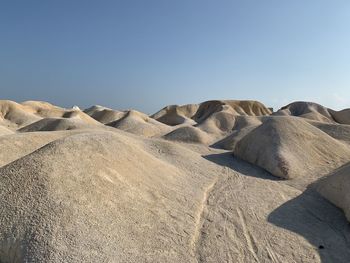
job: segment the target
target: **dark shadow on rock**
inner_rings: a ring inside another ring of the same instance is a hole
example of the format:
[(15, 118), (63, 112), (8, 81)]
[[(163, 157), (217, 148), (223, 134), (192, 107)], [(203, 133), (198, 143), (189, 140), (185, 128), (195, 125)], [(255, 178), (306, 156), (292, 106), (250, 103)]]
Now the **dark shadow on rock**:
[[(268, 217), (268, 222), (276, 226), (293, 232), (305, 238), (314, 248), (320, 256), (321, 262), (326, 263), (342, 262), (346, 263), (350, 263), (350, 225), (342, 211), (325, 199), (310, 186), (303, 193), (295, 198), (288, 201), (270, 213)], [(236, 157), (230, 152), (223, 152), (225, 153), (206, 155), (202, 157), (221, 166), (227, 167), (244, 175), (264, 179), (278, 181), (284, 181), (288, 185), (288, 181), (275, 177), (266, 171), (258, 167), (248, 163)]]
[(240, 158), (236, 157), (231, 153), (233, 152), (223, 152), (225, 153), (205, 155), (201, 157), (205, 158), (205, 159), (215, 163), (216, 164), (227, 167), (241, 174), (246, 176), (250, 176), (258, 178), (272, 180), (277, 181), (284, 180), (270, 174), (270, 173), (263, 169), (259, 167), (242, 160)]
[(312, 189), (308, 189), (297, 197), (285, 203), (269, 214), (268, 218), (268, 222), (298, 234), (302, 236), (312, 244), (318, 252), (323, 263), (345, 262), (350, 262), (350, 226), (342, 211), (329, 202)]

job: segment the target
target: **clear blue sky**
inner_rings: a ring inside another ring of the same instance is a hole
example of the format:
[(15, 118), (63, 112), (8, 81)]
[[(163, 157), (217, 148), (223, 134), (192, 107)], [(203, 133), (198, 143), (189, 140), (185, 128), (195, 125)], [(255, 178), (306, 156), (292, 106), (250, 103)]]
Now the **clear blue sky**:
[(334, 108), (350, 107), (350, 1), (346, 0), (230, 0), (119, 0), (110, 1), (68, 0), (21, 0), (1, 0), (0, 8), (0, 98), (20, 101), (32, 99), (49, 101), (62, 106), (71, 106), (75, 104), (85, 108), (96, 103), (119, 109), (132, 108), (151, 113), (168, 104), (181, 104), (198, 102), (210, 99), (257, 99), (269, 106), (279, 107), (293, 100), (304, 100), (315, 101)]

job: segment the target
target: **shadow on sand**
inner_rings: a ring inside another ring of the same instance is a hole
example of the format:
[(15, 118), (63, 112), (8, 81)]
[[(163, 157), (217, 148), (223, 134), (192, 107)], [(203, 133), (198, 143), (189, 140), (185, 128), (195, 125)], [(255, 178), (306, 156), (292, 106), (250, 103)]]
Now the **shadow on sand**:
[[(295, 198), (288, 201), (270, 213), (267, 219), (270, 223), (298, 234), (303, 237), (318, 250), (320, 256), (321, 262), (325, 263), (344, 262), (350, 262), (350, 226), (342, 211), (329, 202), (321, 196), (313, 189), (309, 188), (300, 195)], [(228, 167), (244, 175), (258, 178), (284, 182), (283, 181), (271, 175), (266, 171), (237, 158), (233, 156), (229, 151), (225, 153), (208, 155), (202, 157), (219, 165)]]
[(276, 181), (280, 181), (283, 179), (280, 179), (272, 175), (263, 169), (257, 166), (249, 164), (248, 162), (244, 161), (239, 158), (234, 156), (231, 152), (223, 152), (225, 153), (205, 155), (201, 157), (203, 157), (204, 158), (219, 165), (227, 167), (244, 175), (258, 178), (271, 180)]
[(302, 236), (310, 242), (318, 251), (322, 262), (326, 263), (341, 262), (350, 262), (350, 227), (342, 211), (322, 197), (315, 191), (315, 190), (309, 189), (297, 197), (288, 201), (270, 213), (268, 217), (268, 222), (280, 227), (296, 233)]

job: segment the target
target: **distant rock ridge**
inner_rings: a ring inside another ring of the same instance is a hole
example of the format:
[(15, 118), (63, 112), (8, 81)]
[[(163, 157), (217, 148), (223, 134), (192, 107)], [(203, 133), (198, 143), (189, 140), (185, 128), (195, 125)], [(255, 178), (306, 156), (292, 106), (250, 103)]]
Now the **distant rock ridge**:
[(256, 116), (269, 115), (272, 113), (271, 110), (266, 107), (261, 103), (257, 101), (221, 100), (211, 100), (213, 101), (208, 101), (198, 104), (191, 104), (180, 106), (174, 105), (168, 106), (159, 111), (151, 116), (159, 121), (172, 126), (186, 123), (190, 124), (197, 123), (201, 123), (211, 115), (218, 112), (224, 111), (236, 116), (242, 115), (247, 116)]
[(273, 114), (276, 115), (285, 115), (296, 116), (323, 122), (335, 123), (344, 124), (350, 124), (350, 109), (345, 109), (340, 111), (336, 111), (325, 107), (319, 104), (311, 102), (297, 101), (299, 102), (294, 102), (283, 107), (278, 111)]

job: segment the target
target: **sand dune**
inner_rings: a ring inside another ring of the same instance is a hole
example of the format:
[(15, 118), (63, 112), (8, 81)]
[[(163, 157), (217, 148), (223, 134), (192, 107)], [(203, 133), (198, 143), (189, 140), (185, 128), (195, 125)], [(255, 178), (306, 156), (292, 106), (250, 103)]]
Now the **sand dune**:
[[(74, 135), (54, 141), (34, 152), (9, 164), (0, 170), (0, 194), (2, 218), (1, 227), (2, 253), (21, 259), (30, 258), (37, 262), (61, 262), (69, 258), (71, 262), (84, 261), (92, 262), (111, 261), (152, 261), (156, 258), (163, 262), (189, 262), (191, 258), (190, 247), (176, 245), (177, 241), (190, 244), (192, 238), (183, 231), (192, 232), (195, 228), (195, 212), (201, 198), (200, 190), (211, 178), (202, 167), (202, 181), (195, 180), (197, 173), (189, 173), (184, 166), (180, 169), (170, 163), (161, 160), (152, 154), (143, 143), (121, 134), (101, 132)], [(200, 162), (207, 161), (187, 149), (171, 145), (165, 145), (180, 151), (184, 157)], [(175, 230), (184, 233), (174, 239), (168, 238)], [(19, 240), (28, 240), (24, 247), (18, 245)], [(30, 242), (32, 235), (36, 238)]]
[(106, 125), (113, 127), (132, 133), (138, 135), (142, 135), (148, 137), (165, 134), (172, 129), (168, 126), (149, 117), (145, 114), (134, 110), (129, 111), (125, 112), (123, 117), (115, 121), (109, 123)]
[(340, 111), (336, 111), (329, 109), (329, 111), (335, 121), (341, 124), (345, 124), (350, 125), (350, 109), (345, 109)]
[(244, 137), (257, 127), (262, 124), (262, 119), (259, 118), (254, 116), (236, 116), (235, 119), (235, 123), (231, 133), (229, 135), (225, 136), (216, 142), (215, 141), (214, 147), (222, 148), (228, 150), (234, 150), (237, 143)]
[(299, 177), (306, 178), (312, 180), (316, 176), (326, 175), (329, 172), (345, 163), (350, 157), (350, 151), (349, 147), (316, 128), (300, 118), (290, 117), (276, 117), (270, 118), (257, 128), (252, 131), (241, 140), (237, 144), (234, 150), (234, 154), (243, 159), (249, 162), (257, 165), (265, 169), (275, 176), (288, 179)]
[(257, 116), (268, 115), (272, 112), (261, 103), (256, 101), (247, 101), (225, 100), (222, 101), (209, 101), (201, 103), (196, 113), (193, 117), (199, 123), (203, 121), (213, 114), (222, 111), (230, 111), (234, 115), (253, 116)]
[(350, 124), (350, 109), (345, 109), (340, 111), (336, 111), (325, 107), (316, 103), (310, 102), (294, 102), (278, 110), (274, 115), (286, 115), (297, 116), (305, 118), (322, 122), (334, 123), (345, 124)]
[(185, 142), (194, 143), (209, 144), (212, 140), (209, 135), (198, 128), (191, 126), (183, 126), (179, 128), (178, 128), (163, 136), (163, 138), (169, 140)]
[(84, 110), (84, 112), (96, 120), (104, 124), (106, 124), (111, 122), (116, 121), (125, 116), (126, 113), (122, 111), (118, 111), (107, 108), (102, 106), (96, 105)]
[(184, 127), (177, 128), (172, 132), (163, 137), (165, 138), (179, 141), (209, 144), (221, 141), (222, 143), (215, 144), (226, 149), (230, 147), (226, 144), (230, 144), (223, 141), (225, 137), (233, 137), (232, 133), (233, 129), (236, 124), (236, 117), (249, 116), (259, 116), (270, 115), (271, 111), (259, 102), (255, 101), (215, 100), (217, 101), (208, 101), (197, 105), (192, 104), (181, 106), (168, 106), (152, 116), (154, 118), (168, 125), (183, 125)]
[(232, 131), (233, 128), (235, 124), (235, 116), (232, 112), (231, 108), (230, 107), (226, 107), (227, 109), (224, 107), (222, 111), (216, 112), (212, 114), (202, 122), (196, 126), (202, 130), (212, 134), (217, 134), (224, 133)]
[(32, 112), (26, 107), (18, 103), (6, 100), (0, 100), (0, 119), (4, 126), (7, 126), (13, 129), (17, 129), (18, 127), (22, 127), (29, 124), (34, 122), (40, 119), (40, 117), (36, 115)]
[(5, 165), (36, 150), (50, 142), (59, 138), (67, 136), (67, 132), (34, 132), (32, 133), (18, 133), (0, 136), (0, 152), (3, 154), (0, 154), (0, 167)]
[(317, 190), (328, 200), (333, 203), (344, 211), (347, 218), (350, 222), (350, 190), (349, 192), (350, 186), (350, 164), (348, 163), (334, 172), (330, 175), (316, 183)]
[(204, 121), (213, 114), (223, 111), (224, 112), (229, 112), (234, 115), (246, 115), (255, 116), (268, 115), (272, 112), (261, 103), (256, 101), (249, 101), (227, 100), (214, 100), (212, 101), (208, 101), (198, 104), (191, 104), (180, 106), (174, 105), (166, 107), (153, 115), (151, 116), (159, 121), (172, 126), (185, 123), (189, 124), (200, 123)]
[(46, 102), (34, 101), (27, 101), (20, 104), (12, 101), (5, 101), (3, 99), (0, 103), (0, 119), (3, 125), (8, 127), (14, 130), (28, 125), (38, 121), (44, 118), (71, 118), (76, 117), (82, 120), (87, 123), (94, 124), (98, 124), (98, 122), (83, 112), (79, 110), (75, 109), (66, 109), (58, 107)]
[(330, 136), (338, 140), (349, 144), (350, 142), (350, 125), (338, 124), (333, 124), (315, 121), (309, 121), (310, 124), (316, 127), (326, 133)]
[(91, 123), (87, 123), (83, 120), (78, 117), (71, 117), (69, 118), (44, 118), (34, 123), (28, 125), (19, 129), (18, 131), (21, 132), (45, 131), (53, 131), (66, 130), (81, 129), (85, 129), (90, 128), (94, 126), (98, 126), (96, 124), (92, 125)]
[(151, 116), (153, 118), (165, 124), (173, 126), (181, 124), (187, 124), (191, 125), (195, 124), (195, 121), (191, 119), (192, 117), (196, 112), (199, 106), (200, 105), (194, 104), (189, 104), (187, 105), (180, 106), (176, 105), (173, 105), (167, 106), (161, 110)]
[[(0, 100), (0, 262), (244, 262), (350, 262), (349, 196), (350, 130), (348, 110), (334, 111), (317, 104), (301, 102), (291, 103), (272, 115), (270, 109), (255, 101), (216, 100), (181, 106), (168, 106), (151, 116), (133, 110), (119, 111), (100, 106), (94, 106), (82, 111), (77, 107), (66, 109), (45, 102), (29, 101), (21, 103)], [(337, 207), (344, 210), (347, 218)]]
[(65, 109), (51, 104), (47, 102), (39, 101), (26, 101), (21, 103), (21, 105), (25, 107), (26, 109), (32, 113), (33, 113), (42, 117), (58, 117), (63, 115), (63, 112), (67, 111)]
[(56, 106), (53, 105), (46, 102), (31, 101), (27, 101), (22, 103), (27, 109), (27, 111), (30, 111), (35, 114), (43, 118), (71, 118), (76, 117), (82, 119), (84, 122), (92, 124), (98, 124), (98, 122), (83, 112), (76, 106), (74, 107), (76, 108), (67, 109)]

